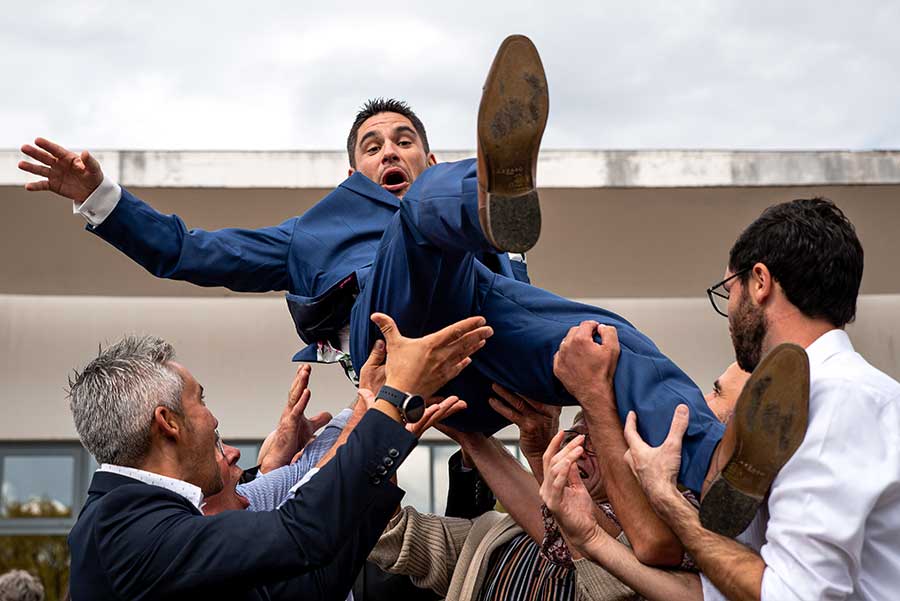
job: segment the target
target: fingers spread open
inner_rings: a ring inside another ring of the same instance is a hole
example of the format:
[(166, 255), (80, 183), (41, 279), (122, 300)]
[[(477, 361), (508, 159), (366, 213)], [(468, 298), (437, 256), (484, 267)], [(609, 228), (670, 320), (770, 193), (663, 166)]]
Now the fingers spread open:
[(52, 166), (58, 160), (52, 155), (45, 151), (26, 144), (20, 148), (21, 152), (34, 159), (48, 166)]
[(37, 175), (41, 177), (49, 178), (50, 172), (50, 168), (46, 166), (41, 165), (37, 165), (26, 161), (20, 161), (18, 164), (18, 168), (23, 171), (31, 173)]
[(45, 150), (58, 159), (74, 153), (72, 153), (65, 148), (51, 141), (41, 137), (35, 138), (35, 144), (39, 147)]
[[(453, 342), (469, 333), (474, 332), (485, 326), (486, 322), (484, 318), (480, 316), (474, 316), (449, 325), (429, 336), (437, 347)], [(482, 335), (482, 339), (488, 337)]]
[(28, 191), (46, 191), (50, 190), (50, 185), (48, 180), (40, 180), (42, 181), (32, 182), (26, 183), (25, 188)]
[(552, 438), (542, 457), (543, 468), (545, 472), (548, 470), (550, 462), (554, 456), (559, 452), (563, 439), (566, 434), (565, 431), (561, 430)]

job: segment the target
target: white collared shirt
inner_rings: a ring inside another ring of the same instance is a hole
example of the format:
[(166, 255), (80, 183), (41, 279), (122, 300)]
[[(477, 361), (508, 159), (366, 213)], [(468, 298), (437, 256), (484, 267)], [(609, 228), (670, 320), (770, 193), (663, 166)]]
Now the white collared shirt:
[(109, 472), (135, 479), (144, 483), (166, 489), (183, 497), (200, 510), (203, 499), (203, 494), (200, 488), (188, 482), (172, 478), (151, 472), (133, 468), (104, 463), (99, 466), (98, 472)]
[[(844, 330), (831, 330), (807, 347), (810, 366), (809, 424), (804, 441), (773, 482), (767, 505), (738, 540), (760, 553), (765, 562), (761, 597), (762, 601), (824, 600), (894, 600), (900, 590), (900, 384), (866, 362), (854, 349)], [(719, 592), (703, 577), (704, 599), (723, 599)]]

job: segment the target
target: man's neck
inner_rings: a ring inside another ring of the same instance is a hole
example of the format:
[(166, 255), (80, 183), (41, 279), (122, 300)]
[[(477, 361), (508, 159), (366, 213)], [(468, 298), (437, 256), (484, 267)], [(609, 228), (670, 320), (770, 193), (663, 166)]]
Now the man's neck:
[(804, 315), (795, 307), (791, 305), (779, 311), (773, 311), (768, 317), (768, 329), (763, 351), (767, 352), (776, 346), (783, 343), (791, 343), (799, 345), (805, 349), (821, 336), (829, 331), (836, 329), (834, 325), (825, 319), (808, 317)]

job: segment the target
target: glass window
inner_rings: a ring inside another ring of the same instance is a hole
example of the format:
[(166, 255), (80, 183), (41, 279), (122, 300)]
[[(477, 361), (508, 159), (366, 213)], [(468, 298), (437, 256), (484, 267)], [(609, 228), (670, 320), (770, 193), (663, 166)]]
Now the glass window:
[(73, 496), (75, 476), (75, 458), (71, 455), (10, 455), (3, 456), (2, 465), (2, 490), (0, 496), (0, 518), (12, 519), (21, 518), (70, 518), (73, 512)]
[(427, 445), (418, 445), (403, 462), (398, 470), (398, 484), (401, 489), (405, 490), (406, 494), (401, 502), (405, 506), (412, 506), (420, 512), (432, 512), (431, 485), (430, 471), (431, 463), (431, 447)]
[(245, 470), (256, 466), (261, 443), (249, 442), (232, 443), (226, 440), (225, 442), (239, 450), (241, 454), (238, 464), (240, 468)]

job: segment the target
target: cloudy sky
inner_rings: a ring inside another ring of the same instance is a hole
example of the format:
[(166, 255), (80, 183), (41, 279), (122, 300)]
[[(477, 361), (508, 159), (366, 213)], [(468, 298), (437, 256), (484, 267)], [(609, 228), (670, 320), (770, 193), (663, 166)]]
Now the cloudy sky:
[(820, 0), (816, 2), (674, 1), (589, 2), (494, 0), (403, 3), (377, 2), (273, 2), (43, 1), (4, 4), (0, 25), (0, 148), (14, 148), (40, 134), (77, 148), (144, 149), (340, 149), (355, 110), (369, 96), (392, 96), (407, 99), (424, 120), (435, 149), (471, 149), (480, 88), (498, 43), (509, 33), (529, 34), (541, 51), (550, 84), (551, 114), (544, 145), (548, 148), (740, 148), (745, 149), (900, 148), (900, 1)]

